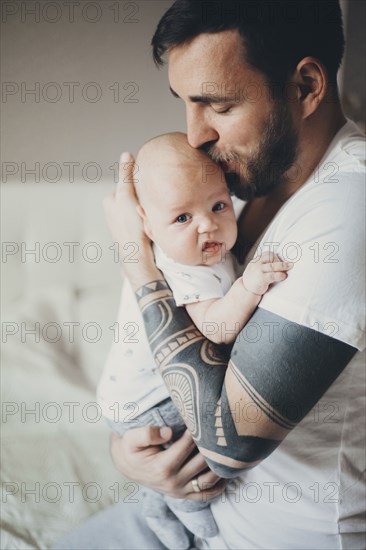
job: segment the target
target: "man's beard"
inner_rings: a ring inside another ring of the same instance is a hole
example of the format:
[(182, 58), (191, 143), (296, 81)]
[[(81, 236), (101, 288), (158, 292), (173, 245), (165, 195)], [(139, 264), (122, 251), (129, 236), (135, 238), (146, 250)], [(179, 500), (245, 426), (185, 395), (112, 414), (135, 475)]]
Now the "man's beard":
[(231, 161), (236, 164), (236, 172), (225, 172), (225, 176), (229, 189), (238, 197), (243, 200), (250, 200), (256, 197), (268, 195), (273, 189), (286, 180), (285, 174), (294, 163), (297, 156), (298, 136), (293, 126), (291, 114), (286, 103), (282, 101), (277, 101), (269, 118), (265, 125), (256, 151), (247, 159), (242, 159), (240, 155), (234, 152), (230, 153), (220, 153), (215, 150), (215, 142), (206, 143), (201, 148), (216, 162), (223, 163)]

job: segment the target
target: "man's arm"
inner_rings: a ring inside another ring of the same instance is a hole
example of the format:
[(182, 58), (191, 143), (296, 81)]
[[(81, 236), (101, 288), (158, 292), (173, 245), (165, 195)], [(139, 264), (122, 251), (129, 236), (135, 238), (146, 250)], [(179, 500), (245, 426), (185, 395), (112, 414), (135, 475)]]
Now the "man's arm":
[[(104, 207), (111, 232), (123, 251), (126, 244), (135, 243), (138, 251), (137, 261), (124, 264), (124, 270), (136, 292), (142, 311), (150, 344), (167, 386), (201, 452), (206, 458), (212, 470), (222, 476), (229, 477), (257, 464), (274, 450), (289, 432), (314, 405), (355, 354), (356, 349), (330, 337), (286, 320), (261, 309), (257, 310), (236, 341), (228, 370), (225, 354), (221, 348), (207, 341), (197, 330), (184, 309), (175, 307), (171, 292), (154, 263), (151, 248), (136, 210), (137, 202), (133, 185), (133, 159), (127, 154), (120, 159), (120, 179), (114, 192), (105, 198)], [(179, 499), (192, 493), (185, 480), (174, 492)], [(253, 405), (258, 413), (258, 420), (248, 411)], [(161, 451), (153, 462), (161, 465), (158, 457), (168, 452)], [(189, 480), (198, 474), (191, 468)], [(350, 257), (359, 257), (352, 249)], [(145, 461), (145, 478), (149, 477)], [(177, 484), (176, 475), (171, 481)], [(151, 485), (146, 478), (143, 483)], [(166, 478), (165, 472), (161, 480)]]
[(345, 367), (357, 350), (342, 342), (303, 326), (298, 325), (262, 309), (258, 309), (254, 314), (251, 321), (239, 335), (232, 351), (229, 366), (223, 349), (205, 339), (193, 324), (184, 308), (176, 308), (170, 289), (162, 279), (148, 282), (137, 290), (136, 294), (141, 308), (150, 345), (166, 385), (172, 397), (200, 451), (213, 471), (223, 477), (232, 477), (244, 470), (255, 466), (275, 450), (286, 436), (316, 403)]

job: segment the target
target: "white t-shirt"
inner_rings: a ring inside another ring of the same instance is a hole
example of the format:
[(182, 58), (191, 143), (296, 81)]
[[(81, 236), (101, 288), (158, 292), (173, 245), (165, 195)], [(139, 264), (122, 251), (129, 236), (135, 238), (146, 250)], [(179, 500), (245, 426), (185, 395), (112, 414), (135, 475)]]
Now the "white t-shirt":
[(263, 298), (259, 307), (299, 324), (307, 326), (347, 343), (359, 350), (344, 370), (316, 405), (273, 453), (259, 465), (230, 483), (228, 491), (211, 506), (220, 531), (220, 537), (200, 543), (200, 547), (215, 549), (335, 549), (366, 548), (365, 504), (366, 500), (365, 480), (366, 460), (365, 437), (365, 266), (364, 262), (365, 222), (365, 141), (354, 123), (349, 120), (333, 140), (319, 166), (304, 185), (283, 206), (253, 249), (268, 250), (268, 242), (283, 257), (296, 262), (286, 281), (274, 286)]
[[(168, 397), (169, 394), (154, 361), (148, 342), (141, 313), (135, 296), (127, 279), (123, 286), (118, 318), (118, 325), (120, 337), (112, 346), (103, 371), (97, 390), (97, 398), (104, 416), (113, 420), (124, 422), (132, 421), (140, 414), (146, 411)], [(227, 253), (220, 263), (210, 266), (192, 266), (180, 264), (166, 256), (161, 249), (154, 245), (156, 264), (163, 273), (173, 293), (175, 301), (178, 306), (215, 298), (221, 298), (226, 294), (236, 278), (231, 255)]]

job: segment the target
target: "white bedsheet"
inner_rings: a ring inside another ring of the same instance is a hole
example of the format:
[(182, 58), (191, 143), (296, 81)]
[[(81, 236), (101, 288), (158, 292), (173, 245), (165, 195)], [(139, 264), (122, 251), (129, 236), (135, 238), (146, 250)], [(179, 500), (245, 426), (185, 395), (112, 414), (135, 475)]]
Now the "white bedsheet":
[[(124, 498), (136, 488), (125, 480), (113, 467), (109, 454), (109, 431), (95, 404), (95, 387), (113, 336), (109, 328), (114, 322), (118, 305), (119, 285), (100, 286), (83, 292), (67, 285), (50, 286), (22, 297), (3, 313), (2, 389), (2, 457), (1, 478), (2, 496), (1, 549), (50, 548), (57, 539), (83, 519), (104, 507)], [(80, 327), (75, 326), (74, 342), (70, 342), (68, 325), (69, 321), (80, 322)], [(36, 334), (41, 337), (38, 343), (34, 334), (26, 334), (25, 329), (34, 328), (36, 321), (40, 324)], [(15, 335), (8, 334), (4, 343), (4, 322), (8, 331), (18, 326), (19, 330)], [(85, 341), (94, 339), (97, 333), (94, 328), (98, 323), (101, 338), (95, 343)], [(62, 331), (61, 339), (53, 343), (47, 340), (56, 339), (58, 325)], [(93, 322), (86, 334), (86, 339), (82, 337), (82, 328)]]

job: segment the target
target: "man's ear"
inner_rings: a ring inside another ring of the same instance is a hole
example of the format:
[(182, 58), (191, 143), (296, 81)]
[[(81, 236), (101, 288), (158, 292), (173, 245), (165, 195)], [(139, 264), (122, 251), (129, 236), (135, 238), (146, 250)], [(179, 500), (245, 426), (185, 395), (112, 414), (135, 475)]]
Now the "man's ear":
[(292, 82), (295, 87), (295, 91), (291, 90), (291, 99), (300, 102), (303, 120), (307, 118), (316, 111), (320, 104), (324, 99), (328, 90), (328, 77), (327, 72), (324, 66), (318, 59), (311, 57), (306, 57), (300, 61), (296, 68)]
[(136, 207), (136, 209), (138, 213), (142, 219), (144, 227), (144, 230), (148, 237), (152, 240), (153, 240), (152, 230), (144, 209), (139, 203)]

